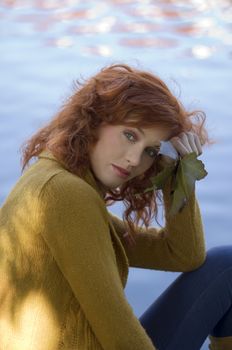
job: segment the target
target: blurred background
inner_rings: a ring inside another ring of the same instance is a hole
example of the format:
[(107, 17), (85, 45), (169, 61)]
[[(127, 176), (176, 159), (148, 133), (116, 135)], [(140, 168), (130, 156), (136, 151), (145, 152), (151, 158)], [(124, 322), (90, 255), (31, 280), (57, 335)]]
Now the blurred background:
[[(210, 135), (217, 143), (207, 148), (201, 158), (208, 172), (208, 176), (197, 184), (197, 194), (200, 202), (205, 230), (207, 247), (232, 244), (232, 184), (232, 114), (231, 110), (232, 58), (232, 0), (191, 0), (187, 1), (173, 0), (154, 1), (150, 0), (94, 0), (0, 0), (0, 77), (0, 206), (20, 175), (20, 159), (19, 148), (22, 142), (54, 115), (64, 100), (72, 91), (73, 81), (93, 75), (102, 67), (109, 64), (123, 62), (158, 74), (189, 109), (203, 109), (207, 115), (207, 127)], [(154, 300), (179, 274), (174, 273), (136, 269), (131, 268), (126, 293), (135, 313), (139, 317)], [(119, 204), (110, 208), (112, 212), (120, 215), (123, 209)], [(207, 348), (207, 339), (201, 350)]]

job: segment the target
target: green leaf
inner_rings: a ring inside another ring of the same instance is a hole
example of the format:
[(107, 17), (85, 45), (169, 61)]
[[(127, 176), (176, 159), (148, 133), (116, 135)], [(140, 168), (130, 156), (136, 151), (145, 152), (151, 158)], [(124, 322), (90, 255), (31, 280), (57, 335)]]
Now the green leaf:
[(151, 181), (153, 186), (145, 190), (145, 193), (149, 191), (154, 190), (162, 189), (165, 185), (168, 179), (173, 173), (176, 167), (176, 163), (174, 163), (174, 164), (166, 166), (165, 168), (154, 177), (151, 177)]
[(207, 175), (207, 171), (205, 170), (204, 165), (202, 161), (198, 160), (195, 151), (185, 156), (179, 160), (178, 166), (176, 174), (174, 181), (174, 185), (172, 197), (172, 202), (170, 211), (169, 215), (174, 215), (181, 211), (187, 202), (191, 194), (194, 190), (195, 186), (195, 181), (203, 179)]
[(147, 188), (144, 192), (145, 193), (149, 191), (159, 190), (164, 188), (169, 178), (171, 178), (171, 182), (172, 186), (171, 193), (172, 198), (171, 201), (171, 206), (170, 210), (169, 215), (174, 215), (181, 211), (186, 204), (193, 191), (195, 187), (195, 181), (203, 179), (207, 175), (207, 171), (205, 170), (203, 162), (197, 159), (197, 156), (195, 152), (186, 155), (182, 158), (172, 164), (167, 165), (164, 169), (155, 176), (150, 179), (152, 183), (152, 187)]

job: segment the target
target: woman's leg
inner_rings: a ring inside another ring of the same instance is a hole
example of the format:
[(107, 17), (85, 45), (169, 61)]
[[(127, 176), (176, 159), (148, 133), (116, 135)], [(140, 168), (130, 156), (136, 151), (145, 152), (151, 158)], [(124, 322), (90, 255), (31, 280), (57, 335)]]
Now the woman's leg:
[(147, 310), (140, 318), (141, 323), (152, 340), (155, 346), (160, 350), (199, 350), (204, 341), (209, 334), (219, 337), (232, 336), (232, 246), (225, 246), (209, 249), (206, 260), (202, 266), (196, 270), (184, 273), (179, 276), (161, 295)]

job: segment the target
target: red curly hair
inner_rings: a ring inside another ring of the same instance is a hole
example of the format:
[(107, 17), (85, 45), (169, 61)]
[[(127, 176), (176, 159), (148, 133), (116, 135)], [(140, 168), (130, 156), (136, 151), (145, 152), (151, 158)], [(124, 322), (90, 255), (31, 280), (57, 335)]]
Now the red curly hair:
[[(157, 126), (161, 126), (169, 130), (172, 138), (182, 132), (191, 131), (198, 135), (202, 145), (209, 141), (204, 124), (206, 115), (201, 111), (186, 111), (182, 104), (171, 92), (165, 83), (158, 77), (149, 72), (136, 69), (124, 64), (115, 64), (104, 68), (97, 74), (83, 83), (77, 82), (77, 89), (68, 99), (56, 116), (45, 126), (22, 145), (22, 171), (33, 157), (37, 157), (44, 149), (49, 149), (56, 158), (63, 163), (69, 171), (83, 178), (86, 168), (90, 168), (89, 152), (91, 148), (97, 141), (97, 130), (103, 122), (113, 125), (125, 124), (124, 125), (147, 128)], [(142, 182), (141, 177), (137, 177), (127, 182), (120, 188), (110, 190), (105, 196), (105, 201), (107, 205), (111, 204), (115, 201), (122, 200), (126, 208), (123, 214), (123, 219), (129, 226), (131, 235), (135, 233), (136, 227), (141, 219), (143, 225), (148, 227), (153, 217), (157, 217), (157, 201), (160, 197), (158, 191), (143, 192), (150, 184), (149, 178), (157, 173), (160, 156), (158, 155), (153, 164), (145, 173)], [(140, 193), (139, 197), (134, 195)]]

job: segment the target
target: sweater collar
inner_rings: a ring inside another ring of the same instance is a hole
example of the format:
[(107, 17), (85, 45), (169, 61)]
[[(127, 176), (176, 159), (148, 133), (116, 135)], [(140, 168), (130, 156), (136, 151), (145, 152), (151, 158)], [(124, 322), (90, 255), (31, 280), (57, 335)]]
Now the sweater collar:
[[(97, 191), (102, 198), (104, 198), (103, 194), (91, 170), (91, 169), (88, 168), (86, 171), (85, 175), (81, 178)], [(60, 161), (53, 155), (51, 151), (43, 150), (38, 156), (39, 159), (42, 158), (53, 160), (59, 163), (62, 167), (68, 171), (64, 163)], [(78, 176), (79, 175), (73, 174), (74, 176)]]

